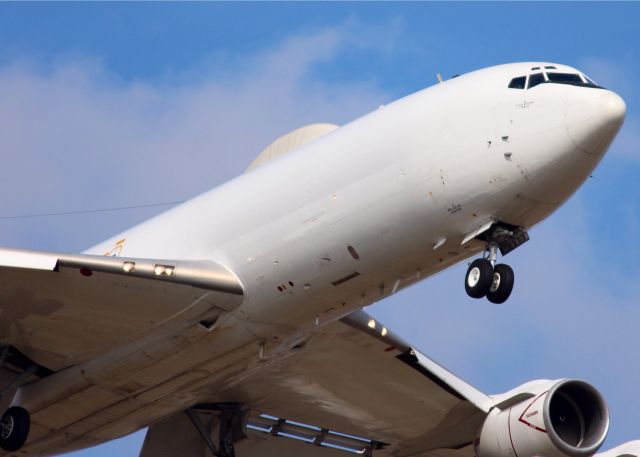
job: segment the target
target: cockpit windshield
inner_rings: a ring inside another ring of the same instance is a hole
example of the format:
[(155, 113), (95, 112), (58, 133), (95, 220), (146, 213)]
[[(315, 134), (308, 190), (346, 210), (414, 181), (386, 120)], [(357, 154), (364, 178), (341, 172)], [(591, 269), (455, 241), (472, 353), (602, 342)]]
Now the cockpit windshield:
[(521, 76), (512, 79), (508, 87), (510, 88), (523, 89), (526, 87), (526, 76)]
[(543, 73), (534, 73), (529, 76), (529, 80), (527, 88), (530, 89), (542, 83), (546, 82)]
[(547, 77), (550, 82), (567, 83), (576, 83), (580, 84), (584, 83), (580, 75), (576, 74), (566, 73), (562, 73), (548, 72)]
[(581, 86), (586, 87), (601, 88), (599, 86), (589, 79), (583, 75), (568, 73), (564, 73), (548, 72), (547, 75), (548, 81), (554, 83), (567, 84)]
[[(556, 67), (552, 66), (547, 66), (543, 67), (533, 67), (531, 75), (525, 76), (519, 76), (512, 79), (507, 87), (514, 89), (531, 89), (543, 83), (564, 84), (584, 87), (597, 88), (602, 88), (584, 75), (577, 73), (566, 73), (558, 71)], [(549, 70), (556, 70), (554, 71), (547, 71)]]

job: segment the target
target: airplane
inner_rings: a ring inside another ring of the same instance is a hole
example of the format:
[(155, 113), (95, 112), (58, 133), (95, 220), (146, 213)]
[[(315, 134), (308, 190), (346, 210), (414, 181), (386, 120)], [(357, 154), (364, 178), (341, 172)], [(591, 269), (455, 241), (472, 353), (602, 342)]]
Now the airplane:
[[(363, 308), (455, 264), (472, 258), (463, 283), (470, 298), (505, 303), (514, 287), (514, 271), (499, 259), (529, 240), (529, 230), (550, 215), (579, 188), (604, 155), (625, 120), (624, 99), (570, 66), (544, 62), (526, 62), (495, 66), (457, 76), (388, 104), (346, 125), (313, 124), (284, 135), (265, 149), (242, 175), (78, 254), (0, 248), (0, 401), (0, 444), (2, 455), (39, 456), (59, 454), (102, 443), (148, 427), (140, 457), (364, 456), (369, 457), (612, 457), (640, 455), (640, 440), (597, 454), (610, 428), (607, 404), (595, 387), (579, 379), (535, 380), (498, 395), (487, 395), (459, 378), (366, 313)], [(158, 180), (158, 188), (174, 184)]]

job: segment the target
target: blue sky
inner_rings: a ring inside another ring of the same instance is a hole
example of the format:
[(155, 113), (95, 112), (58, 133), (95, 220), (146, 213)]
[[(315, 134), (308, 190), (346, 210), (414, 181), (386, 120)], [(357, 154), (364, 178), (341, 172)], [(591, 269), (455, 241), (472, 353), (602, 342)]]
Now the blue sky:
[[(311, 122), (344, 123), (392, 100), (435, 83), (437, 72), (447, 77), (494, 64), (526, 60), (547, 60), (577, 66), (598, 82), (620, 93), (629, 105), (626, 125), (594, 175), (564, 207), (532, 232), (532, 240), (507, 258), (516, 271), (516, 290), (508, 304), (497, 306), (467, 298), (461, 286), (465, 265), (457, 266), (371, 308), (392, 329), (487, 393), (500, 393), (532, 378), (580, 377), (593, 382), (605, 395), (611, 407), (612, 426), (606, 447), (640, 437), (636, 424), (640, 410), (637, 330), (640, 319), (640, 288), (634, 274), (640, 253), (640, 97), (636, 81), (640, 66), (637, 44), (640, 3), (570, 3), (131, 3), (0, 3), (0, 153), (4, 159), (0, 182), (0, 245), (66, 251), (79, 251), (158, 212), (158, 208), (65, 217), (5, 219), (14, 215), (132, 205), (187, 199), (241, 173), (262, 148), (283, 133)], [(81, 456), (136, 456), (144, 435), (140, 434), (75, 454)]]

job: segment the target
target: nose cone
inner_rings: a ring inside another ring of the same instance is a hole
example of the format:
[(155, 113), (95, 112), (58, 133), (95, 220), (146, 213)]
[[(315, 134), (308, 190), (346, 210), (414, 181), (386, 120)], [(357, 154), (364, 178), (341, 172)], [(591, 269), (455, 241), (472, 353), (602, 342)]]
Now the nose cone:
[(611, 91), (605, 91), (601, 97), (602, 110), (603, 116), (610, 125), (619, 129), (623, 122), (626, 115), (626, 104), (620, 96)]
[(576, 87), (567, 94), (566, 105), (566, 118), (568, 134), (575, 146), (583, 152), (593, 155), (603, 155), (622, 125), (626, 114), (626, 105), (623, 99), (613, 91), (588, 88), (580, 88)]

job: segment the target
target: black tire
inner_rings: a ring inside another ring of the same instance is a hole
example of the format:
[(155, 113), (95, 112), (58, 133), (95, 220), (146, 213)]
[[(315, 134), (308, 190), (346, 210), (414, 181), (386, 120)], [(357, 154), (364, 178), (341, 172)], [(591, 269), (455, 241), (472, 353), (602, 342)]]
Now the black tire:
[(514, 284), (514, 273), (511, 267), (505, 264), (499, 264), (495, 266), (494, 270), (492, 283), (486, 296), (489, 301), (496, 304), (502, 304), (508, 299), (512, 292)]
[(466, 292), (470, 297), (478, 299), (484, 297), (488, 292), (493, 280), (493, 268), (490, 262), (485, 259), (477, 259), (470, 264), (465, 277), (465, 288)]
[(30, 427), (30, 416), (26, 409), (18, 406), (14, 406), (9, 408), (4, 414), (0, 422), (0, 446), (4, 451), (14, 452), (20, 449), (25, 443), (29, 433)]

